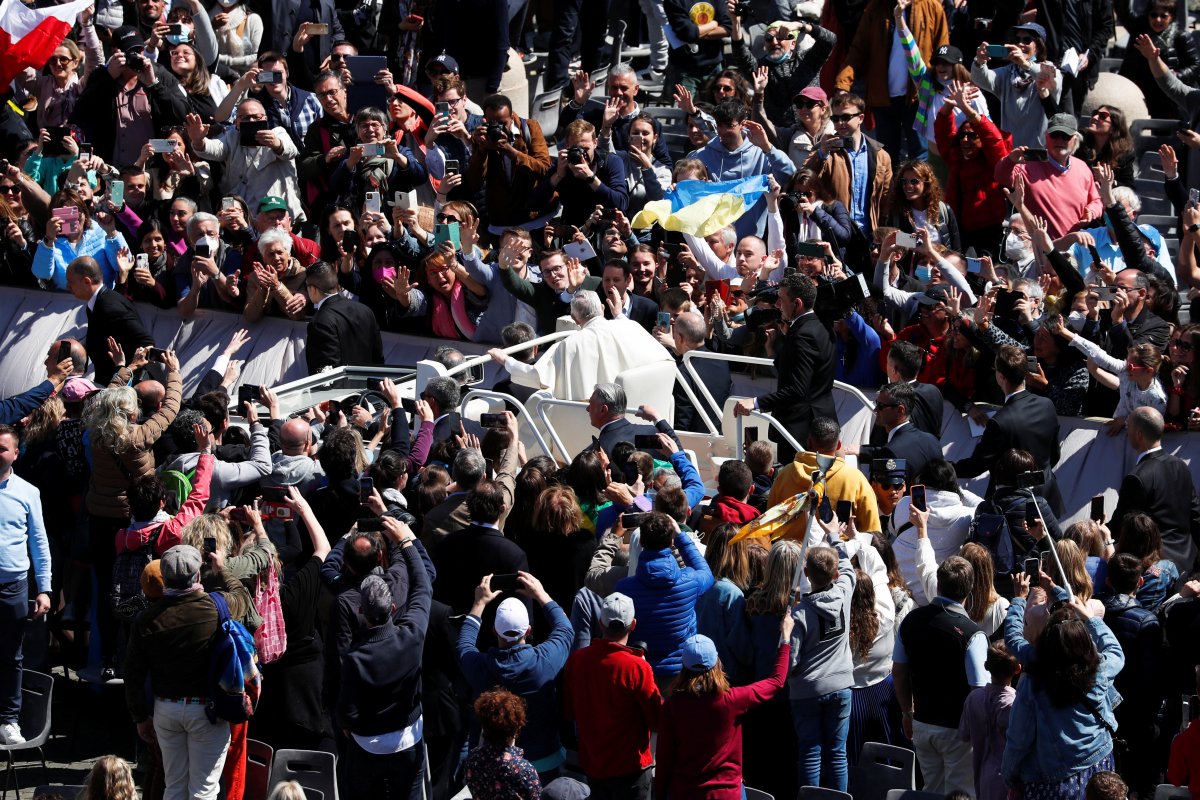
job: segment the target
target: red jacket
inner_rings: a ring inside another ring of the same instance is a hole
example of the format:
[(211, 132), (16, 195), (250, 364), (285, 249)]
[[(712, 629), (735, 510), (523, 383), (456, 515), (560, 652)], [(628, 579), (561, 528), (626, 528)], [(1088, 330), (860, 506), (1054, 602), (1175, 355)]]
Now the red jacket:
[(655, 798), (660, 800), (739, 800), (742, 796), (742, 741), (741, 718), (745, 713), (775, 696), (784, 685), (790, 661), (790, 644), (784, 643), (779, 650), (773, 674), (768, 678), (743, 687), (735, 687), (720, 695), (712, 694), (697, 696), (681, 693), (672, 694), (663, 705), (657, 748), (657, 762), (655, 778)]
[(565, 666), (563, 706), (565, 718), (576, 721), (581, 765), (588, 778), (601, 779), (631, 775), (650, 766), (654, 761), (650, 748), (650, 731), (657, 727), (662, 700), (649, 664), (640, 650), (606, 640), (595, 640), (591, 645), (573, 653)]
[(712, 502), (712, 515), (716, 523), (730, 522), (740, 526), (758, 517), (760, 512), (749, 504), (739, 501), (732, 497), (721, 495), (717, 495)]
[(1184, 731), (1176, 736), (1172, 742), (1166, 778), (1168, 782), (1176, 786), (1187, 786), (1193, 797), (1200, 796), (1200, 722), (1192, 721)]
[(181, 530), (187, 523), (203, 514), (208, 499), (214, 463), (214, 455), (200, 455), (197, 465), (195, 477), (192, 481), (193, 488), (177, 514), (164, 522), (137, 529), (122, 529), (116, 534), (115, 551), (118, 554), (128, 551), (132, 552), (146, 545), (157, 530), (157, 540), (154, 547), (156, 556), (160, 556), (173, 546), (181, 543)]
[(954, 115), (939, 113), (935, 119), (935, 134), (938, 151), (948, 167), (948, 179), (945, 200), (955, 214), (961, 230), (969, 231), (1003, 223), (1007, 213), (1007, 204), (1003, 192), (995, 179), (995, 165), (1010, 153), (1011, 147), (1005, 136), (988, 117), (981, 117), (971, 125), (979, 137), (980, 149), (972, 159), (965, 159), (955, 138), (956, 130)]
[(894, 339), (885, 340), (881, 339), (881, 349), (879, 355), (881, 368), (886, 372), (887, 360), (893, 341), (900, 340), (909, 342), (921, 348), (925, 354), (924, 364), (918, 376), (919, 382), (939, 385), (943, 382), (946, 374), (946, 355), (944, 349), (945, 337), (931, 337), (925, 326), (918, 322), (901, 329)]

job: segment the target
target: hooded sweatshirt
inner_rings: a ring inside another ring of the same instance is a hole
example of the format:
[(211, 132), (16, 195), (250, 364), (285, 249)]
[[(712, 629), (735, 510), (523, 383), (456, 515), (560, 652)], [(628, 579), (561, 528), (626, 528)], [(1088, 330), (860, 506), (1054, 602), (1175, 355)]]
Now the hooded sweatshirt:
[[(689, 154), (689, 158), (698, 159), (706, 166), (713, 181), (723, 181), (740, 180), (758, 175), (772, 174), (781, 185), (786, 185), (788, 179), (795, 171), (795, 166), (785, 152), (776, 147), (766, 152), (745, 138), (737, 149), (731, 151), (724, 146), (718, 137), (713, 137), (704, 147)], [(734, 224), (739, 239), (749, 235), (763, 236), (766, 222), (766, 197), (760, 197)]]
[[(251, 457), (249, 461), (235, 463), (215, 460), (210, 488), (210, 506), (218, 509), (227, 506), (235, 489), (254, 483), (272, 473), (267, 427), (256, 423), (251, 429)], [(185, 473), (196, 468), (201, 454), (195, 452), (178, 455), (162, 467)]]
[[(961, 497), (955, 492), (927, 489), (927, 504), (929, 512), (928, 535), (932, 545), (936, 562), (940, 564), (951, 555), (956, 555), (965, 541), (976, 508), (982, 499), (966, 490)], [(932, 599), (926, 592), (917, 570), (917, 530), (908, 523), (910, 503), (908, 496), (899, 501), (892, 517), (897, 533), (892, 543), (899, 569), (917, 605), (927, 605)]]
[[(861, 470), (848, 468), (843, 458), (838, 457), (829, 468), (824, 479), (824, 490), (834, 508), (839, 501), (847, 500), (852, 503), (856, 530), (863, 532), (881, 531), (881, 524), (873, 491), (868, 480)], [(807, 492), (811, 485), (811, 475), (817, 468), (816, 453), (805, 451), (796, 454), (794, 461), (777, 472), (768, 499), (768, 507), (777, 505), (800, 493)]]
[(832, 692), (848, 689), (853, 685), (853, 662), (849, 641), (850, 604), (856, 581), (855, 572), (848, 551), (858, 552), (858, 541), (835, 544), (839, 558), (837, 579), (828, 587), (805, 594), (791, 611), (795, 624), (791, 639), (791, 669), (788, 683), (790, 700), (810, 699)]
[[(477, 617), (468, 614), (460, 630), (457, 646), (461, 668), (474, 697), (498, 684), (522, 698), (527, 705), (527, 722), (517, 740), (517, 746), (523, 749), (529, 761), (534, 762), (554, 756), (561, 750), (557, 727), (558, 707), (555, 678), (563, 669), (570, 654), (574, 633), (570, 622), (558, 603), (551, 601), (542, 608), (552, 623), (551, 633), (545, 641), (537, 645), (521, 644), (505, 648), (495, 647), (484, 653), (477, 650), (476, 643), (482, 621)], [(543, 771), (556, 765), (542, 767)]]
[(304, 455), (289, 456), (277, 451), (271, 455), (272, 468), (266, 483), (273, 486), (295, 486), (300, 493), (305, 495), (325, 484), (325, 475), (319, 462), (310, 456)]

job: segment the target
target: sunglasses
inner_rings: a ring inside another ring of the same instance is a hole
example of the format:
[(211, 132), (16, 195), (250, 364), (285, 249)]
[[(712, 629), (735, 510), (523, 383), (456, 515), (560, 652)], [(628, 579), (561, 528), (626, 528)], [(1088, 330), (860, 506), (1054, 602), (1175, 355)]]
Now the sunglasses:
[(1108, 111), (1104, 110), (1098, 110), (1092, 114), (1092, 118), (1102, 121), (1108, 121), (1111, 119), (1111, 115)]
[(863, 112), (857, 112), (852, 114), (840, 114), (831, 115), (830, 118), (834, 123), (846, 123), (858, 117), (863, 116)]
[(979, 135), (972, 131), (965, 131), (960, 134), (960, 138), (963, 140), (970, 140), (974, 141), (979, 139)]
[(901, 179), (900, 184), (907, 186), (911, 186), (922, 185), (923, 181), (921, 179), (913, 178), (908, 179)]
[(446, 214), (438, 214), (436, 220), (437, 222), (445, 224), (452, 223), (461, 223), (461, 220), (455, 216)]
[(1193, 343), (1177, 339), (1170, 342), (1170, 346), (1185, 351), (1193, 351)]
[(1015, 43), (1022, 45), (1029, 45), (1034, 44), (1038, 41), (1036, 38), (1029, 36), (1019, 36), (1015, 38)]
[(52, 56), (48, 61), (53, 64), (60, 64), (73, 63), (75, 59), (68, 56)]
[(15, 185), (0, 185), (0, 193), (7, 194), (14, 194), (18, 192), (19, 188)]
[(808, 110), (825, 105), (819, 101), (809, 99), (794, 101), (794, 106), (799, 109)]

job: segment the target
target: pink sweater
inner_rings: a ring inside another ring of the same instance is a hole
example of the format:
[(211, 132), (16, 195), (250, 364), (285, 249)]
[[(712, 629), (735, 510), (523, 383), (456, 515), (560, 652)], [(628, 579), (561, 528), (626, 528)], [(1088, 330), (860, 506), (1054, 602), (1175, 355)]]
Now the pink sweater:
[(1068, 169), (1064, 172), (1050, 162), (1029, 162), (1015, 164), (1008, 158), (1002, 159), (995, 168), (995, 182), (1012, 189), (1015, 174), (1019, 173), (1025, 176), (1025, 200), (1027, 208), (1034, 214), (1046, 219), (1051, 237), (1056, 239), (1078, 227), (1081, 216), (1093, 221), (1102, 215), (1103, 207), (1091, 173), (1084, 162), (1071, 156), (1068, 161)]

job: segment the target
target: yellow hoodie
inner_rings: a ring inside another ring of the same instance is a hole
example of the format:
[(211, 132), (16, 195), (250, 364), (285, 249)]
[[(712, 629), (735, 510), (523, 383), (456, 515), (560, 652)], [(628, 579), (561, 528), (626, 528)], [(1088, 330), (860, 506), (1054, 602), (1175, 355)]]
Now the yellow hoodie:
[[(837, 457), (829, 469), (824, 484), (824, 495), (828, 496), (831, 504), (835, 507), (840, 499), (852, 502), (856, 530), (860, 532), (873, 532), (882, 530), (874, 493), (867, 478), (860, 470), (848, 468), (843, 458)], [(774, 506), (799, 493), (807, 492), (811, 486), (811, 473), (817, 470), (816, 461), (817, 454), (812, 452), (800, 452), (795, 457), (794, 461), (781, 469), (772, 486), (768, 499), (768, 506)]]

